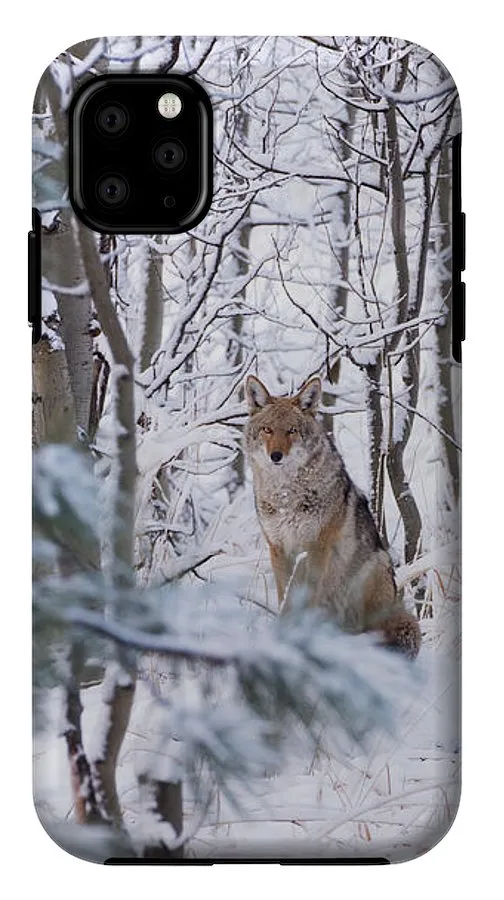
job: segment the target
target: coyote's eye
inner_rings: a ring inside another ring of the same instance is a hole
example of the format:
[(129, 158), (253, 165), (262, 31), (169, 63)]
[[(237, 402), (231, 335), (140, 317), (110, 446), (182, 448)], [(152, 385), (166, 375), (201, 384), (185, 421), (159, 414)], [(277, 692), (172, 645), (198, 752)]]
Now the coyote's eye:
[(296, 427), (293, 427), (289, 428), (287, 433), (290, 435), (296, 434), (298, 433), (298, 429)]
[(268, 435), (272, 434), (272, 429), (268, 426), (263, 426), (262, 429), (263, 433), (267, 434)]

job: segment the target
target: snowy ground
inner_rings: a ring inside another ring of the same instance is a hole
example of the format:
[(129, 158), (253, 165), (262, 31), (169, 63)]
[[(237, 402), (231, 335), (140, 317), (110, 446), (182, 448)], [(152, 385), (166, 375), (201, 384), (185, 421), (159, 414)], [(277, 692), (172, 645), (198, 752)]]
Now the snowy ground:
[[(185, 852), (189, 858), (384, 856), (392, 860), (407, 859), (427, 851), (448, 828), (456, 812), (460, 772), (458, 705), (459, 617), (454, 568), (437, 569), (438, 595), (435, 599), (436, 618), (422, 620), (423, 646), (415, 667), (417, 687), (406, 708), (399, 709), (395, 736), (374, 734), (365, 754), (359, 746), (333, 744), (316, 753), (293, 735), (286, 769), (256, 780), (249, 791), (238, 787), (240, 812), (214, 787), (210, 793), (204, 814), (192, 804), (189, 787), (184, 788), (184, 830), (191, 836)], [(173, 681), (165, 661), (153, 656), (143, 660), (133, 713), (118, 765), (118, 786), (126, 822), (133, 833), (142, 829), (142, 815), (138, 807), (137, 776), (153, 743), (155, 720), (151, 714), (153, 694), (161, 697), (173, 691)], [(64, 739), (57, 737), (61, 703), (57, 689), (48, 698), (46, 728), (35, 740), (35, 789), (40, 815), (47, 821), (72, 820), (72, 809)], [(272, 597), (270, 573), (264, 550), (245, 561), (243, 556), (224, 555), (218, 559), (221, 574), (249, 565), (250, 595), (266, 604)], [(100, 687), (83, 690), (85, 740), (89, 749), (99, 706)], [(242, 600), (250, 610), (252, 627), (267, 627), (272, 615), (248, 599)], [(187, 681), (198, 677), (195, 672), (186, 674)]]

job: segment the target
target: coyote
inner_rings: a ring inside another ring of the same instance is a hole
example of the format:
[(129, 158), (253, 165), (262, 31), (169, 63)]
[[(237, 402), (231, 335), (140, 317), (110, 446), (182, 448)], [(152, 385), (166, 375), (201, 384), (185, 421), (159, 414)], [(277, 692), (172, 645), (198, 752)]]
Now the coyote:
[(381, 542), (366, 500), (350, 479), (340, 455), (316, 417), (322, 390), (320, 378), (315, 377), (304, 384), (297, 395), (292, 397), (272, 397), (259, 378), (248, 376), (245, 389), (249, 412), (245, 433), (245, 453), (252, 469), (255, 500), (259, 523), (268, 543), (281, 612), (289, 609), (294, 589), (301, 590), (310, 606), (327, 608), (343, 629), (351, 632), (378, 631), (384, 643), (398, 648), (412, 658), (418, 654), (421, 640), (419, 625), (415, 617), (406, 611), (396, 589), (391, 560)]

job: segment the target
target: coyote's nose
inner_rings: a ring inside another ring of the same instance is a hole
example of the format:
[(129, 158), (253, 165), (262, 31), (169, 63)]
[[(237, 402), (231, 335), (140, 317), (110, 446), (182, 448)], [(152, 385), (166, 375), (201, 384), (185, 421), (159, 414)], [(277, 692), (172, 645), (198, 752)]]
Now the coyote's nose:
[(279, 463), (281, 460), (283, 456), (282, 452), (276, 450), (272, 452), (270, 456), (271, 460), (275, 463)]

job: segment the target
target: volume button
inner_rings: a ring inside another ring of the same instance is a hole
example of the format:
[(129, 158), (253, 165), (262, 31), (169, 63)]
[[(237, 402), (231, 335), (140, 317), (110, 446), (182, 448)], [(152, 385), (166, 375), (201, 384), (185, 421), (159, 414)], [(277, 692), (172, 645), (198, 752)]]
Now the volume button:
[(459, 307), (458, 316), (459, 334), (458, 336), (460, 341), (464, 341), (466, 334), (466, 286), (464, 282), (461, 282), (459, 288), (459, 296), (458, 303)]
[(466, 217), (464, 212), (461, 212), (459, 218), (459, 256), (460, 270), (462, 273), (465, 269), (466, 228)]
[(28, 320), (30, 325), (33, 325), (34, 318), (36, 314), (36, 239), (37, 241), (35, 232), (31, 231), (28, 234)]
[(32, 328), (32, 344), (37, 343), (40, 338), (41, 332), (41, 224), (39, 212), (34, 209), (32, 213), (32, 229), (28, 234), (28, 320)]

